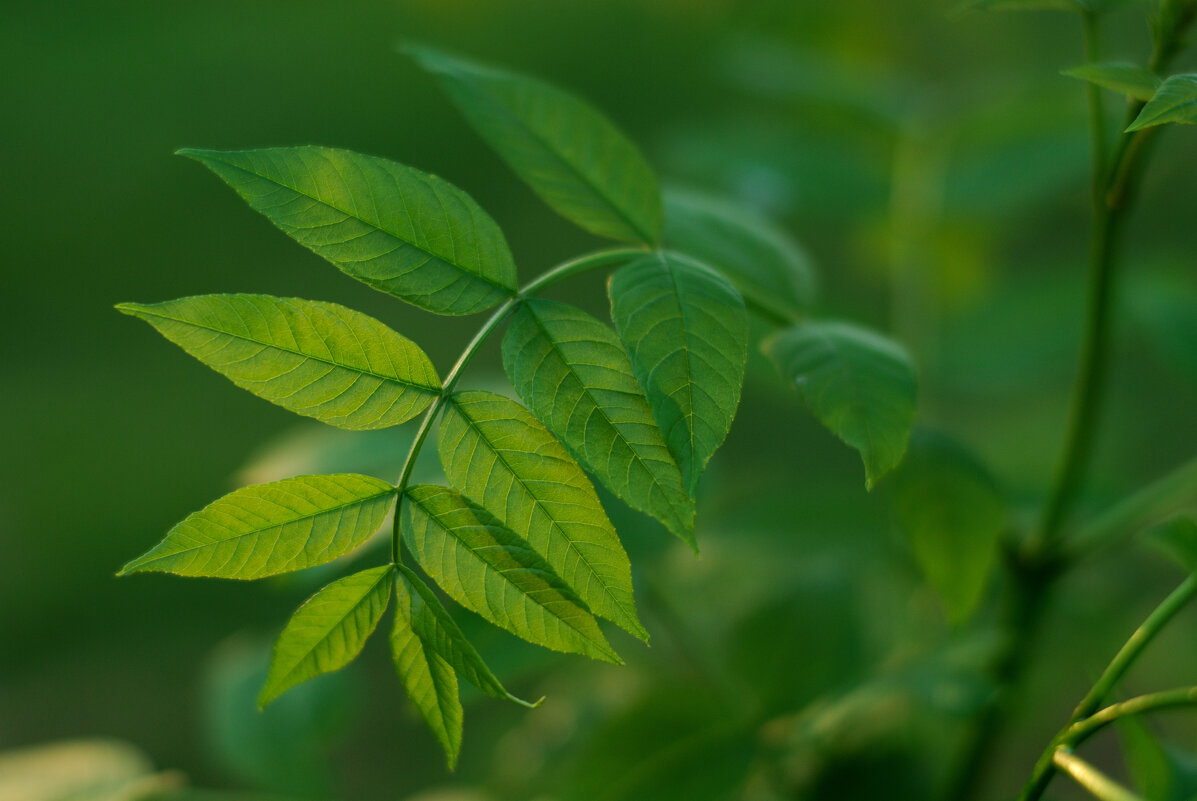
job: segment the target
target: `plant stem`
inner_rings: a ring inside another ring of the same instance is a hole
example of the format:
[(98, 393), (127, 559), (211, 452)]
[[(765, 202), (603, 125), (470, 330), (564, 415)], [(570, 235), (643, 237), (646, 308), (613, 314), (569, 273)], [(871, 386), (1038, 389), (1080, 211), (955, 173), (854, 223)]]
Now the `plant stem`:
[(531, 281), (499, 307), (483, 325), (465, 348), (443, 382), (441, 391), (426, 411), (409, 451), (396, 484), (397, 498), (392, 527), (391, 560), (393, 564), (401, 564), (400, 507), (417, 459), (438, 414), (451, 395), (461, 374), (488, 339), (515, 310), (521, 301), (569, 277), (591, 270), (609, 266), (648, 253), (645, 249), (613, 248), (584, 255), (553, 267)]
[(1114, 781), (1087, 762), (1076, 756), (1070, 749), (1062, 747), (1054, 752), (1054, 762), (1057, 767), (1072, 776), (1080, 785), (1102, 801), (1145, 801), (1141, 797)]

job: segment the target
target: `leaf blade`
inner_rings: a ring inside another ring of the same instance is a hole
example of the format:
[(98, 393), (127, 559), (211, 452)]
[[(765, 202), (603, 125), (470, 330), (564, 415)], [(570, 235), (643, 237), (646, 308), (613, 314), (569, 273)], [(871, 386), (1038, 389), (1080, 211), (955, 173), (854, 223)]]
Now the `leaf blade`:
[(463, 392), (452, 395), (441, 423), (438, 447), (445, 474), (453, 487), (495, 516), (504, 526), (522, 536), (593, 611), (615, 622), (642, 639), (648, 638), (636, 615), (629, 560), (587, 477), (558, 441), (532, 414), (511, 399), (485, 392)]
[(156, 547), (125, 565), (118, 575), (140, 572), (171, 572), (179, 575), (244, 579), (255, 579), (325, 563), (362, 545), (382, 524), (396, 488), (376, 478), (352, 474), (304, 476), (239, 489), (208, 505), (173, 527)]
[(444, 750), (449, 770), (455, 770), (461, 747), (463, 722), (463, 711), (459, 694), (457, 677), (452, 666), (418, 631), (416, 622), (429, 614), (419, 580), (408, 571), (401, 570), (395, 575), (396, 611), (390, 639), (393, 661), (405, 693), (421, 715)]
[(402, 526), (405, 539), (423, 568), (451, 598), (494, 624), (534, 644), (562, 652), (577, 653), (616, 664), (622, 662), (606, 640), (590, 612), (546, 562), (523, 539), (508, 529), (488, 512), (448, 487), (421, 485), (408, 489), (401, 504)]
[(1148, 69), (1128, 63), (1105, 62), (1086, 64), (1062, 71), (1064, 75), (1082, 80), (1138, 100), (1149, 101), (1159, 88), (1162, 82), (1160, 78)]
[(651, 168), (636, 147), (599, 111), (575, 96), (540, 80), (469, 61), (426, 46), (408, 46), (404, 50), (424, 69), (438, 77), (450, 97), (466, 119), (511, 168), (548, 205), (559, 214), (595, 234), (621, 240), (654, 244), (660, 240), (662, 212), (657, 180)]
[(384, 428), (407, 421), (426, 409), (441, 392), (441, 382), (430, 360), (417, 345), (373, 318), (336, 304), (264, 295), (228, 294), (193, 296), (151, 305), (127, 303), (116, 306), (120, 311), (146, 321), (169, 340), (243, 389), (296, 413), (349, 430)]
[(648, 400), (654, 417), (682, 473), (687, 492), (692, 498), (704, 468), (729, 431), (739, 400), (747, 360), (748, 324), (743, 299), (729, 282), (704, 266), (664, 252), (634, 262), (615, 271), (609, 284), (613, 320), (627, 349), (633, 371)]
[(844, 442), (860, 452), (866, 469), (866, 485), (871, 489), (874, 483), (899, 463), (905, 451), (914, 417), (916, 394), (916, 382), (913, 364), (904, 349), (895, 342), (872, 331), (851, 324), (834, 322), (810, 322), (794, 326), (767, 341), (763, 347), (785, 376), (795, 381), (805, 401), (820, 422)]
[(693, 547), (693, 505), (684, 488), (682, 474), (653, 417), (653, 412), (616, 334), (605, 324), (574, 306), (542, 299), (529, 299), (513, 315), (503, 342), (503, 363), (509, 378), (520, 396), (584, 467), (627, 504), (652, 516)]
[(333, 582), (320, 590), (297, 609), (276, 641), (268, 676), (259, 696), (258, 706), (262, 709), (288, 689), (317, 675), (337, 670), (351, 662), (360, 652), (386, 610), (391, 593), (392, 569), (390, 564), (356, 573)]
[(1130, 133), (1149, 127), (1168, 123), (1187, 124), (1197, 124), (1197, 73), (1169, 76), (1160, 86), (1125, 132)]
[(284, 232), (355, 279), (426, 310), (449, 315), (471, 314), (494, 305), (515, 293), (516, 269), (504, 236), (494, 221), (463, 191), (444, 180), (396, 162), (339, 149), (307, 146), (243, 151), (179, 150), (179, 154), (201, 162), (234, 188), (252, 208), (262, 213)]

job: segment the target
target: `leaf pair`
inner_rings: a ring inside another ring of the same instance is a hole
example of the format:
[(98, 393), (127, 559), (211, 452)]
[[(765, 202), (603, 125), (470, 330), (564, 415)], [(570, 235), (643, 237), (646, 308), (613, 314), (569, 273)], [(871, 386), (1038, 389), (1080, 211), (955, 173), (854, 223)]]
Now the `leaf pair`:
[(1197, 73), (1173, 75), (1162, 81), (1156, 74), (1146, 68), (1124, 63), (1097, 63), (1084, 65), (1065, 71), (1065, 75), (1081, 79), (1139, 101), (1145, 104), (1124, 132), (1131, 133), (1146, 128), (1167, 123), (1197, 124)]

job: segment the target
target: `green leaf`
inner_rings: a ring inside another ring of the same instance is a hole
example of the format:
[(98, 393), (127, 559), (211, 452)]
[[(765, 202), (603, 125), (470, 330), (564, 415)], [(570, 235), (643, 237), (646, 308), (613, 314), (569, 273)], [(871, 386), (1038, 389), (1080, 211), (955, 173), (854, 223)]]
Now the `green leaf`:
[(1148, 532), (1149, 541), (1184, 570), (1191, 573), (1197, 573), (1197, 520), (1185, 515), (1178, 515), (1151, 527)]
[(563, 447), (533, 415), (513, 400), (488, 392), (454, 393), (446, 407), (439, 435), (439, 451), (448, 481), (460, 492), (481, 505), (509, 529), (524, 538), (592, 611), (616, 623), (642, 639), (648, 638), (635, 613), (629, 560), (588, 479)]
[(1086, 8), (1087, 4), (1082, 0), (969, 0), (961, 6), (966, 10), (1007, 11), (1044, 10), (1076, 11)]
[(1114, 721), (1116, 727), (1127, 768), (1137, 790), (1146, 798), (1168, 801), (1172, 798), (1173, 770), (1169, 756), (1151, 731), (1138, 716), (1125, 716)]
[(539, 299), (526, 300), (514, 314), (503, 342), (504, 367), (517, 392), (585, 467), (626, 503), (661, 520), (671, 531), (693, 546), (694, 507), (684, 488), (679, 468), (654, 420), (652, 409), (633, 373), (626, 353), (614, 331), (597, 319), (570, 305)]
[(522, 700), (510, 694), (494, 675), (470, 642), (466, 638), (433, 591), (406, 566), (398, 565), (398, 570), (406, 581), (409, 590), (414, 589), (419, 597), (420, 604), (411, 607), (410, 624), (415, 635), (436, 653), (446, 660), (456, 673), (464, 677), (487, 695), (503, 700), (509, 700), (529, 708), (539, 706), (539, 701), (534, 704)]
[(324, 564), (360, 546), (381, 526), (396, 489), (384, 481), (363, 475), (339, 474), (298, 477), (239, 489), (210, 504), (173, 527), (162, 542), (124, 567), (119, 575), (137, 572), (166, 572), (189, 576), (254, 579)]
[(442, 314), (459, 315), (474, 313), (493, 306), (515, 292), (517, 271), (503, 234), (494, 221), (466, 193), (442, 179), (394, 162), (345, 150), (308, 146), (227, 152), (186, 149), (178, 152), (205, 164), (288, 235), (356, 279), (421, 308)]
[(895, 342), (875, 332), (849, 323), (833, 322), (810, 322), (794, 326), (767, 341), (763, 347), (785, 375), (796, 383), (805, 401), (817, 418), (834, 434), (861, 453), (866, 472), (866, 485), (871, 489), (874, 483), (900, 462), (905, 451), (914, 416), (917, 387), (913, 364), (905, 350)]
[(770, 315), (789, 320), (799, 319), (812, 304), (816, 294), (816, 277), (809, 258), (799, 245), (770, 221), (748, 211), (741, 206), (709, 195), (670, 189), (665, 194), (665, 244), (672, 249), (685, 253), (716, 269), (738, 289), (750, 306), (764, 310)]
[(410, 571), (400, 568), (395, 583), (397, 607), (390, 641), (395, 667), (406, 694), (430, 728), (445, 752), (449, 770), (455, 769), (461, 747), (463, 715), (459, 694), (457, 677), (451, 664), (435, 647), (436, 641), (428, 632), (436, 626), (429, 604), (436, 599)]
[(1086, 81), (1137, 100), (1147, 101), (1151, 99), (1161, 85), (1161, 79), (1149, 70), (1137, 65), (1125, 63), (1096, 63), (1083, 65), (1063, 71), (1064, 75)]
[(596, 659), (621, 663), (587, 608), (530, 545), (482, 508), (447, 487), (425, 485), (409, 488), (401, 504), (401, 525), (405, 539), (423, 568), (450, 597), (494, 624), (530, 642), (557, 651), (582, 654)]
[(333, 582), (316, 593), (294, 613), (275, 644), (269, 674), (258, 700), (259, 707), (264, 707), (288, 689), (315, 676), (340, 669), (356, 658), (381, 618), (389, 602), (393, 571), (390, 564), (359, 572)]
[(619, 240), (655, 244), (660, 240), (662, 211), (657, 178), (640, 152), (605, 116), (584, 101), (542, 81), (462, 59), (431, 48), (414, 46), (405, 49), (424, 69), (438, 76), (453, 102), (471, 124), (512, 169), (549, 207), (588, 231)]
[(1169, 76), (1162, 84), (1125, 132), (1132, 132), (1148, 127), (1167, 123), (1190, 124), (1197, 124), (1197, 73)]
[(959, 444), (943, 435), (925, 433), (913, 438), (903, 464), (891, 479), (895, 520), (908, 540), (916, 560), (928, 582), (941, 598), (953, 624), (963, 623), (977, 606), (996, 557), (1001, 533), (1006, 525), (1007, 509), (1005, 500), (991, 477), (981, 464)]
[(613, 320), (628, 351), (632, 368), (648, 399), (654, 417), (681, 470), (687, 492), (692, 496), (709, 459), (726, 437), (739, 402), (746, 364), (748, 340), (747, 319), (742, 298), (730, 283), (706, 267), (675, 254), (663, 253), (645, 257), (615, 271), (609, 286)]
[(288, 410), (346, 429), (375, 429), (397, 425), (423, 412), (440, 393), (442, 385), (432, 364), (418, 346), (369, 316), (335, 304), (262, 295), (235, 294), (194, 296), (150, 305), (125, 303), (116, 308), (148, 322), (168, 339), (239, 386)]

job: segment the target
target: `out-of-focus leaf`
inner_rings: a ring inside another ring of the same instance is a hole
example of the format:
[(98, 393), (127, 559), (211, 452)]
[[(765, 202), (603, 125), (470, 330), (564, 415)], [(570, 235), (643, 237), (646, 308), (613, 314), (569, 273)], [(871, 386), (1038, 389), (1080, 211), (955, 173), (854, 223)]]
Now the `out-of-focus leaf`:
[(811, 411), (831, 432), (862, 454), (868, 488), (900, 462), (906, 449), (914, 416), (917, 386), (913, 365), (907, 352), (894, 341), (875, 332), (849, 323), (819, 321), (796, 325), (767, 340), (763, 347), (785, 376), (794, 381)]
[(1138, 100), (1149, 101), (1161, 85), (1161, 79), (1149, 70), (1135, 64), (1111, 62), (1086, 64), (1063, 71), (1064, 75), (1082, 80)]
[(1149, 102), (1145, 105), (1131, 125), (1127, 127), (1126, 132), (1138, 131), (1144, 128), (1167, 123), (1190, 124), (1197, 124), (1197, 73), (1172, 75), (1163, 82)]
[(660, 193), (656, 177), (641, 153), (605, 116), (581, 99), (539, 80), (461, 59), (431, 48), (412, 46), (406, 50), (422, 67), (438, 76), (459, 110), (517, 174), (554, 210), (592, 233), (621, 240), (655, 244), (660, 240), (662, 215)]
[(1197, 573), (1197, 520), (1187, 515), (1177, 515), (1150, 528), (1148, 534), (1149, 540), (1168, 557), (1185, 571)]
[(921, 433), (913, 438), (902, 466), (895, 472), (892, 483), (895, 519), (909, 541), (916, 560), (928, 582), (940, 596), (951, 620), (958, 624), (967, 619), (979, 601), (997, 552), (1000, 536), (1006, 524), (1006, 503), (992, 478), (976, 459), (959, 444), (943, 435)]
[(509, 529), (525, 539), (592, 610), (642, 637), (646, 636), (636, 617), (628, 558), (588, 479), (567, 451), (530, 412), (513, 400), (489, 392), (455, 392), (442, 420), (438, 446), (447, 479), (460, 492), (489, 511)]
[(338, 670), (356, 658), (385, 611), (391, 594), (392, 568), (390, 564), (356, 573), (329, 584), (305, 602), (293, 615), (275, 643), (269, 675), (258, 699), (259, 706), (264, 707), (288, 689), (320, 674)]
[(245, 579), (255, 579), (326, 563), (360, 546), (378, 529), (393, 499), (396, 488), (376, 478), (352, 474), (295, 477), (272, 483), (241, 488), (223, 497), (173, 527), (161, 543), (123, 567), (119, 575), (150, 571), (175, 573), (179, 575)]
[(182, 783), (182, 777), (176, 774), (155, 773), (149, 759), (135, 747), (119, 741), (97, 740), (64, 741), (0, 752), (0, 799), (7, 801), (132, 801), (164, 795)]
[(1042, 10), (1077, 11), (1086, 8), (1089, 4), (1088, 0), (968, 0), (961, 7), (966, 10), (1009, 11)]
[(665, 196), (665, 244), (671, 248), (694, 257), (716, 269), (733, 284), (750, 304), (783, 318), (792, 320), (801, 317), (815, 300), (816, 278), (811, 261), (800, 245), (769, 220), (746, 210), (743, 205), (709, 195), (683, 190), (669, 190)]
[(409, 420), (427, 408), (441, 390), (441, 383), (430, 360), (417, 345), (370, 317), (336, 304), (259, 295), (204, 295), (147, 305), (126, 303), (116, 308), (150, 323), (169, 340), (248, 391), (290, 410), (342, 428), (357, 430), (384, 428)]
[(536, 551), (484, 509), (447, 487), (423, 485), (408, 489), (401, 504), (401, 522), (404, 535), (423, 568), (450, 597), (491, 622), (532, 643), (558, 651), (582, 654), (596, 659), (620, 663), (591, 613)]
[(1135, 786), (1144, 797), (1153, 801), (1190, 801), (1197, 796), (1197, 760), (1191, 752), (1182, 750), (1171, 743), (1160, 741), (1143, 720), (1136, 716), (1119, 718), (1115, 723), (1123, 748), (1124, 759)]
[(496, 304), (515, 292), (516, 269), (505, 239), (495, 222), (464, 192), (444, 180), (397, 163), (344, 150), (309, 146), (234, 152), (183, 149), (179, 153), (201, 162), (233, 187), (254, 209), (262, 213), (290, 236), (359, 281), (427, 310), (450, 315), (473, 314)]
[(408, 697), (419, 712), (444, 750), (449, 770), (455, 769), (461, 746), (463, 715), (454, 667), (436, 648), (438, 639), (432, 635), (438, 629), (435, 622), (427, 619), (435, 614), (430, 608), (431, 592), (408, 570), (399, 570), (395, 582), (397, 608), (390, 640), (393, 659), (398, 675)]
[(681, 471), (686, 491), (692, 498), (706, 464), (728, 433), (739, 402), (747, 356), (747, 321), (743, 300), (733, 286), (708, 267), (675, 254), (661, 253), (639, 259), (615, 271), (609, 283), (612, 316), (629, 356), (631, 365), (652, 409), (652, 413)]
[(1127, 277), (1126, 292), (1130, 314), (1148, 342), (1169, 365), (1197, 384), (1197, 296), (1190, 275), (1182, 274), (1171, 276), (1143, 274), (1136, 270), (1136, 275)]
[(563, 303), (534, 298), (520, 305), (503, 340), (503, 363), (514, 387), (535, 413), (559, 437), (573, 455), (609, 489), (629, 505), (660, 520), (671, 531), (692, 546), (694, 508), (684, 486), (682, 474), (654, 418), (654, 410), (637, 380), (619, 338), (607, 325), (579, 309)]

